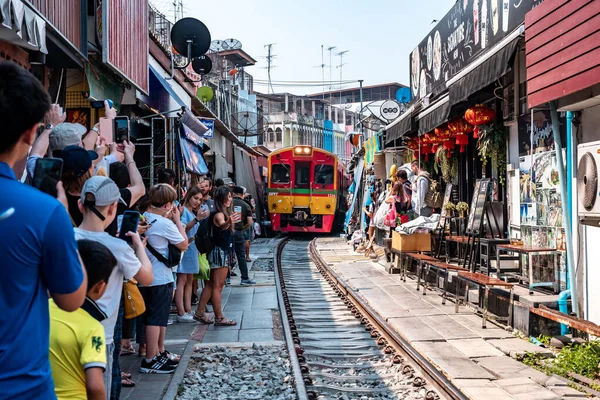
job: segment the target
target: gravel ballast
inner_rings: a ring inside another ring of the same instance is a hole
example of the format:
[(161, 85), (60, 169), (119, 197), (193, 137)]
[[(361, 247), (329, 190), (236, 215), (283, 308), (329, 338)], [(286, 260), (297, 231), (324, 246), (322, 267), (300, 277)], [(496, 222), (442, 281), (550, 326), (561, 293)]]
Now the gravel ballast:
[(217, 346), (209, 348), (199, 348), (193, 354), (183, 381), (180, 387), (178, 399), (184, 400), (207, 399), (223, 400), (228, 399), (260, 399), (291, 400), (296, 398), (288, 354), (284, 346), (260, 346), (254, 345), (250, 348), (240, 348), (234, 349)]

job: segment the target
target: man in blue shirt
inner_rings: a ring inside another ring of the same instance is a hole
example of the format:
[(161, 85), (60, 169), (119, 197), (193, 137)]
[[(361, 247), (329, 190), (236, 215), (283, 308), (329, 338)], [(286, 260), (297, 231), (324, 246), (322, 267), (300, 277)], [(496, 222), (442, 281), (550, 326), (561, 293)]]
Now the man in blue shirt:
[[(0, 120), (4, 121), (0, 138), (0, 216), (0, 258), (0, 395), (0, 399), (55, 399), (49, 360), (49, 313), (48, 294), (53, 298), (57, 306), (66, 311), (77, 311), (85, 299), (87, 280), (79, 258), (73, 230), (65, 205), (50, 196), (17, 181), (12, 169), (17, 162), (25, 158), (44, 117), (50, 108), (50, 99), (40, 82), (26, 70), (11, 62), (0, 62)], [(67, 203), (60, 183), (57, 187), (60, 196)]]

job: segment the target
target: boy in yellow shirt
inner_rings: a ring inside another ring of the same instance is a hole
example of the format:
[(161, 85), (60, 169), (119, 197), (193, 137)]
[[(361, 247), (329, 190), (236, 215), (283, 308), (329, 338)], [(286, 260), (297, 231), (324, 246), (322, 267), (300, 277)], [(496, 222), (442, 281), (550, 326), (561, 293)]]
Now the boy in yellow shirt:
[(104, 294), (109, 278), (118, 262), (108, 248), (99, 242), (88, 240), (77, 240), (79, 253), (85, 266), (88, 277), (88, 287), (86, 300), (81, 308), (71, 313), (59, 309), (54, 302), (50, 299), (50, 349), (49, 356), (57, 399), (75, 399), (106, 400), (106, 393), (103, 377), (103, 373), (106, 368), (105, 333), (100, 321), (108, 317), (95, 302)]

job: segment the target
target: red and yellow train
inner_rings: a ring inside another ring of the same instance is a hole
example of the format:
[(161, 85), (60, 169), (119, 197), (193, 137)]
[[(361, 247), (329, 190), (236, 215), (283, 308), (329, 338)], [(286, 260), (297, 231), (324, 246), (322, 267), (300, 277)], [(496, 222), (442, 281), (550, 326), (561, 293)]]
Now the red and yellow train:
[(347, 208), (345, 195), (347, 186), (347, 182), (344, 166), (334, 154), (321, 149), (308, 146), (296, 146), (273, 151), (268, 157), (268, 206), (273, 230), (283, 232), (314, 232), (327, 233), (343, 227), (343, 222)]

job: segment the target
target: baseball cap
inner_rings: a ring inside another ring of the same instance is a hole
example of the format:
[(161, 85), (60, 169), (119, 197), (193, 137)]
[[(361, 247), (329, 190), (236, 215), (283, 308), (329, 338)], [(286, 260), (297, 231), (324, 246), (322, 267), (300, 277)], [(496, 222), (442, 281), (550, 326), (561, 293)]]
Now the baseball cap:
[(53, 156), (63, 159), (63, 171), (71, 171), (75, 172), (76, 176), (79, 177), (85, 174), (92, 166), (92, 161), (98, 158), (98, 154), (93, 151), (89, 151), (81, 147), (74, 145), (65, 147), (63, 150), (58, 150), (53, 152)]
[(224, 186), (225, 185), (233, 185), (234, 183), (231, 178), (227, 178), (229, 177), (223, 179)]
[(60, 150), (72, 145), (77, 145), (81, 142), (83, 135), (88, 131), (83, 125), (76, 123), (62, 123), (54, 127), (49, 136), (49, 146), (51, 151)]
[(239, 186), (236, 186), (232, 188), (232, 190), (234, 194), (243, 195), (244, 193), (244, 188), (243, 188)]
[(118, 201), (126, 205), (126, 202), (121, 198), (120, 191), (114, 181), (107, 177), (101, 176), (93, 176), (86, 181), (82, 189), (81, 196), (81, 201), (84, 205), (86, 201), (86, 195), (90, 194), (94, 196), (94, 201), (93, 205), (100, 207), (110, 205)]

